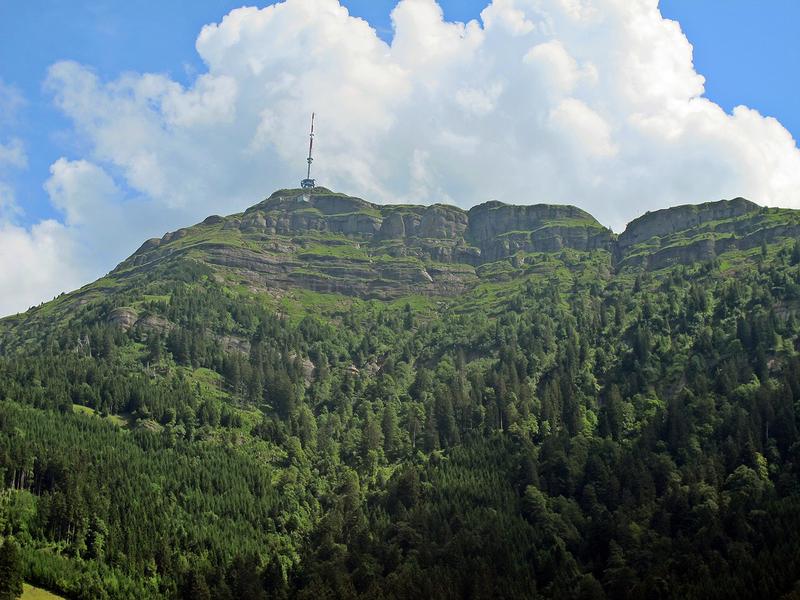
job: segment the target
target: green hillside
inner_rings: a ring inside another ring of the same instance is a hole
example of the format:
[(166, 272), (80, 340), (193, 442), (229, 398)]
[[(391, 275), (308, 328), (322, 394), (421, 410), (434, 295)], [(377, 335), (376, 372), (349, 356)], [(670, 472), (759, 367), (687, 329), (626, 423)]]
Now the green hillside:
[(763, 208), (742, 199), (648, 212), (617, 236), (584, 211), (570, 206), (483, 204), (466, 211), (451, 206), (378, 205), (321, 188), (279, 191), (241, 214), (218, 217), (149, 241), (103, 279), (0, 323), (0, 533), (20, 544), (25, 581), (72, 598), (789, 598), (800, 591), (800, 449), (796, 415), (800, 405), (800, 212)]

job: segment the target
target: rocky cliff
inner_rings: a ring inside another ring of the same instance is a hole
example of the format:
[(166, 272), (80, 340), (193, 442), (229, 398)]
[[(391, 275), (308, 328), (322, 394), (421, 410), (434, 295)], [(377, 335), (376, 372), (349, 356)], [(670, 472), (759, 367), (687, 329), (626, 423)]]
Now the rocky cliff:
[(468, 213), (469, 224), (467, 234), (468, 238), (481, 248), (483, 260), (497, 260), (520, 252), (553, 252), (568, 248), (584, 251), (611, 248), (614, 237), (611, 231), (603, 226), (588, 213), (574, 206), (544, 205), (515, 206), (494, 201), (475, 206)]
[(618, 236), (614, 253), (618, 268), (636, 266), (655, 271), (675, 264), (686, 264), (714, 259), (726, 253), (738, 251), (748, 251), (759, 246), (800, 237), (800, 221), (796, 210), (763, 207), (742, 198), (695, 205), (684, 205), (647, 213), (629, 223), (624, 232)]
[(618, 242), (620, 249), (624, 250), (634, 245), (645, 242), (654, 238), (662, 239), (673, 234), (692, 229), (707, 229), (707, 225), (719, 221), (727, 221), (758, 212), (761, 208), (756, 204), (742, 198), (737, 198), (733, 200), (725, 200), (695, 205), (683, 205), (646, 213), (630, 222), (623, 233), (619, 237)]
[(475, 267), (522, 253), (551, 252), (567, 249), (582, 251), (610, 248), (614, 235), (587, 213), (572, 206), (512, 206), (493, 201), (466, 211), (449, 205), (378, 205), (319, 187), (308, 190), (281, 190), (242, 213), (227, 217), (211, 216), (194, 227), (182, 229), (145, 242), (130, 259), (120, 265), (121, 271), (149, 267), (177, 254), (199, 257), (206, 263), (234, 271), (254, 286), (281, 288), (299, 286), (317, 291), (344, 293), (368, 297), (387, 298), (416, 293), (453, 296), (479, 281)]
[[(119, 271), (146, 268), (171, 257), (184, 255), (232, 272), (253, 287), (282, 289), (295, 287), (367, 297), (390, 298), (411, 294), (455, 295), (486, 278), (520, 276), (550, 255), (567, 252), (606, 254), (610, 268), (656, 270), (676, 264), (710, 260), (730, 251), (742, 251), (800, 234), (800, 221), (794, 211), (764, 208), (744, 199), (680, 206), (648, 213), (632, 221), (618, 237), (588, 213), (576, 207), (544, 204), (519, 206), (490, 201), (467, 210), (447, 205), (379, 205), (319, 187), (308, 190), (294, 189), (280, 190), (242, 213), (226, 217), (212, 216), (196, 226), (169, 233), (159, 239), (148, 240), (132, 257), (120, 265)], [(491, 266), (506, 260), (508, 267)]]

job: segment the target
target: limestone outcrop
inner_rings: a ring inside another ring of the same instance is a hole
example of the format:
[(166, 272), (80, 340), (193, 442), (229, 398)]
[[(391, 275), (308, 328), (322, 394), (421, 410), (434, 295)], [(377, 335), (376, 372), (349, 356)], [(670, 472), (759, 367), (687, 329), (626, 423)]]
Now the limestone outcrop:
[[(764, 243), (800, 235), (800, 217), (793, 211), (763, 208), (745, 199), (673, 207), (645, 214), (631, 222), (619, 237), (588, 213), (574, 206), (541, 204), (511, 205), (491, 200), (466, 211), (450, 205), (378, 205), (319, 187), (310, 189), (280, 190), (242, 213), (224, 217), (212, 215), (199, 224), (146, 241), (131, 258), (120, 265), (121, 269), (148, 269), (172, 257), (186, 257), (232, 273), (255, 288), (284, 289), (299, 287), (318, 291), (343, 293), (372, 298), (390, 298), (413, 294), (442, 295), (456, 294), (488, 277), (509, 278), (509, 269), (521, 275), (549, 253), (569, 251), (607, 253), (609, 268), (657, 270), (677, 264), (711, 260), (728, 251), (749, 249)], [(496, 262), (507, 262), (507, 268), (483, 267)]]

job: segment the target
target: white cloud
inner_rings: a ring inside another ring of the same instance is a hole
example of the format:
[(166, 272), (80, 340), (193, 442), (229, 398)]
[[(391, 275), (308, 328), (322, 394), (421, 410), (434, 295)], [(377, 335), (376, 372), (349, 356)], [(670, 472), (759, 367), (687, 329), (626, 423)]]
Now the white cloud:
[(0, 262), (3, 266), (0, 272), (0, 315), (12, 314), (49, 299), (64, 291), (73, 289), (83, 283), (86, 273), (81, 271), (71, 251), (74, 241), (62, 224), (52, 220), (45, 220), (27, 229), (0, 220)]
[(128, 198), (104, 169), (96, 164), (85, 160), (70, 161), (62, 157), (51, 165), (49, 178), (44, 185), (54, 207), (63, 213), (66, 230), (74, 240), (73, 254), (79, 259), (86, 271), (96, 276), (107, 271), (129, 255), (147, 238), (162, 235), (165, 231), (189, 224), (193, 217), (191, 211), (177, 210), (143, 197)]
[(16, 138), (12, 138), (7, 144), (0, 143), (0, 224), (17, 216), (21, 213), (13, 188), (4, 178), (7, 170), (25, 168), (27, 165), (27, 157), (22, 142)]
[(25, 103), (24, 98), (20, 91), (13, 85), (5, 83), (0, 77), (0, 125), (13, 123), (16, 119), (18, 111)]
[[(575, 202), (617, 228), (643, 210), (681, 202), (701, 201), (739, 193), (769, 204), (795, 205), (800, 199), (800, 156), (792, 139), (780, 125), (755, 113), (729, 115), (702, 96), (704, 79), (693, 68), (691, 46), (676, 23), (662, 18), (655, 0), (496, 0), (482, 12), (482, 23), (448, 23), (434, 0), (402, 0), (392, 12), (396, 35), (389, 46), (362, 20), (352, 17), (334, 0), (290, 0), (263, 9), (239, 8), (200, 32), (196, 46), (208, 69), (188, 89), (162, 75), (128, 75), (103, 83), (86, 66), (62, 62), (51, 68), (48, 83), (58, 103), (92, 147), (91, 160), (112, 167), (127, 187), (161, 205), (184, 210), (199, 218), (206, 212), (227, 212), (243, 208), (278, 187), (290, 185), (301, 176), (308, 114), (315, 109), (319, 115), (317, 178), (321, 183), (379, 201), (438, 202), (445, 195), (464, 207), (492, 198), (521, 202)], [(425, 186), (419, 186), (420, 157), (424, 157)]]
[(13, 188), (5, 182), (0, 181), (0, 223), (8, 222), (20, 213), (20, 209), (17, 203)]
[(50, 168), (50, 176), (44, 186), (54, 207), (64, 215), (63, 222), (47, 219), (26, 227), (19, 224), (22, 213), (10, 186), (0, 181), (0, 265), (0, 316), (18, 312), (65, 291), (70, 291), (105, 273), (132, 252), (145, 238), (163, 234), (165, 230), (173, 230), (191, 221), (192, 213), (177, 211), (146, 198), (129, 199), (104, 169), (86, 160), (70, 161), (61, 157)]
[(115, 206), (114, 200), (120, 196), (120, 192), (111, 177), (98, 166), (84, 160), (70, 162), (62, 157), (50, 167), (51, 176), (44, 185), (54, 206), (65, 213), (67, 225), (82, 225), (109, 206)]
[(375, 201), (454, 202), (465, 207), (493, 198), (518, 203), (577, 203), (616, 229), (643, 211), (669, 205), (743, 195), (765, 204), (800, 207), (800, 150), (781, 124), (742, 106), (729, 115), (703, 96), (704, 78), (694, 70), (691, 46), (676, 23), (662, 18), (655, 0), (496, 0), (483, 10), (480, 22), (448, 23), (434, 0), (401, 0), (392, 13), (395, 31), (393, 43), (383, 43), (365, 21), (352, 17), (334, 0), (289, 0), (262, 9), (241, 8), (201, 30), (195, 46), (207, 68), (188, 87), (157, 74), (125, 74), (112, 81), (101, 81), (90, 67), (64, 61), (51, 67), (46, 84), (90, 152), (77, 160), (56, 162), (47, 188), (55, 204), (66, 213), (66, 227), (97, 251), (112, 243), (104, 268), (131, 251), (144, 238), (215, 213), (232, 213), (258, 201), (276, 188), (294, 185), (304, 175), (305, 134), (312, 109), (319, 113), (315, 175), (319, 183)]
[(0, 167), (9, 166), (19, 168), (23, 168), (27, 166), (27, 156), (22, 142), (17, 138), (12, 138), (9, 142), (5, 143), (0, 142)]
[(557, 136), (571, 146), (575, 154), (596, 157), (610, 157), (615, 155), (619, 149), (611, 141), (611, 130), (609, 125), (601, 116), (580, 100), (573, 98), (566, 98), (550, 111), (549, 120), (555, 131)]
[[(27, 227), (17, 224), (24, 215), (13, 186), (6, 178), (10, 171), (28, 168), (28, 159), (24, 143), (18, 138), (12, 137), (5, 142), (0, 141), (0, 316), (16, 313), (50, 299), (62, 292), (74, 289), (86, 281), (95, 271), (83, 269), (81, 258), (76, 252), (76, 238), (64, 224), (52, 219), (43, 220)], [(18, 111), (26, 102), (16, 88), (0, 80), (0, 126), (14, 128)]]
[[(575, 60), (567, 51), (559, 40), (552, 40), (535, 45), (529, 49), (523, 58), (523, 62), (530, 66), (538, 71), (537, 75), (542, 80), (544, 93), (558, 95), (568, 93), (572, 91), (582, 75), (581, 70)], [(596, 76), (596, 72), (590, 68), (589, 76)]]
[[(89, 278), (97, 274), (96, 261), (91, 260), (92, 254), (98, 249), (81, 243), (80, 230), (73, 226), (82, 222), (84, 214), (101, 207), (91, 200), (97, 187), (87, 180), (82, 181), (71, 198), (64, 193), (66, 186), (54, 184), (50, 195), (58, 208), (66, 211), (67, 225), (50, 218), (26, 227), (18, 224), (24, 212), (18, 204), (13, 187), (0, 179), (0, 287), (0, 316), (18, 312), (83, 284)], [(16, 161), (19, 166), (24, 166), (24, 161)], [(63, 161), (59, 161), (53, 167), (59, 167)], [(94, 227), (90, 235), (97, 235)]]

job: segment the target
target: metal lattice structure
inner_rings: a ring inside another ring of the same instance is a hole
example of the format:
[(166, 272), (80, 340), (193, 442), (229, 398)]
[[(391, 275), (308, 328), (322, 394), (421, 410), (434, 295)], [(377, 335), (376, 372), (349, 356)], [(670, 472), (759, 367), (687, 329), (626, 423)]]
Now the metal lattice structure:
[(311, 188), (315, 187), (315, 180), (310, 177), (313, 159), (312, 155), (314, 135), (314, 127), (315, 113), (312, 113), (309, 147), (309, 151), (307, 161), (308, 165), (307, 170), (307, 177), (301, 181), (301, 188)]

